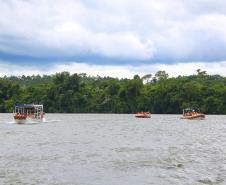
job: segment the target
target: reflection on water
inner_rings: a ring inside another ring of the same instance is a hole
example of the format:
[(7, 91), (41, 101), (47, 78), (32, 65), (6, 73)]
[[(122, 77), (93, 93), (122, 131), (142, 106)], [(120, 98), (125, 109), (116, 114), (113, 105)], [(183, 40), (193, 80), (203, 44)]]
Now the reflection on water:
[(12, 118), (10, 114), (0, 114), (0, 184), (48, 184), (103, 185), (147, 185), (151, 184), (162, 185), (181, 185), (226, 184), (226, 116), (207, 116), (206, 120), (199, 121), (185, 120), (179, 120), (180, 115), (153, 115), (151, 119), (136, 119), (133, 115), (91, 114), (48, 114), (45, 123), (30, 125), (18, 125), (11, 122)]

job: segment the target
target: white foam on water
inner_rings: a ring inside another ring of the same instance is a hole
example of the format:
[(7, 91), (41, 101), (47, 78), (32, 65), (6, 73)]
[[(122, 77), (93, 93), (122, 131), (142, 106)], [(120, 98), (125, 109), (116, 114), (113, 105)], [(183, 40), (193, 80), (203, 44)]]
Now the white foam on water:
[(46, 120), (42, 122), (46, 123), (59, 122), (63, 120), (50, 120), (46, 121)]
[(29, 120), (25, 123), (23, 123), (19, 124), (14, 121), (7, 122), (7, 124), (11, 124), (26, 125), (40, 124), (43, 123), (50, 123), (59, 122), (62, 120), (48, 120), (44, 119), (43, 121), (33, 121)]

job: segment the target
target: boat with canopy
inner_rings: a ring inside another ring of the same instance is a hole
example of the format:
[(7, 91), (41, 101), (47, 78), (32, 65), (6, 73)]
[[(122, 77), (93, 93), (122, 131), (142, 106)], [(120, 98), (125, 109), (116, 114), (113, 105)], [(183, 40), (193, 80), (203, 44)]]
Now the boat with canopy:
[(45, 113), (43, 111), (43, 105), (27, 104), (18, 104), (14, 106), (14, 111), (13, 116), (16, 123), (21, 124), (29, 122), (42, 122), (46, 119), (44, 117)]

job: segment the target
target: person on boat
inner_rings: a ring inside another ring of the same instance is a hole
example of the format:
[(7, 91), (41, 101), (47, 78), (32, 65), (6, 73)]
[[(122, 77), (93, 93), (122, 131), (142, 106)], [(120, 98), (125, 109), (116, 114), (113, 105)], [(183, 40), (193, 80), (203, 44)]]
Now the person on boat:
[(192, 112), (188, 112), (188, 116), (192, 116)]
[(41, 115), (42, 120), (43, 119), (45, 114), (45, 112), (42, 112)]

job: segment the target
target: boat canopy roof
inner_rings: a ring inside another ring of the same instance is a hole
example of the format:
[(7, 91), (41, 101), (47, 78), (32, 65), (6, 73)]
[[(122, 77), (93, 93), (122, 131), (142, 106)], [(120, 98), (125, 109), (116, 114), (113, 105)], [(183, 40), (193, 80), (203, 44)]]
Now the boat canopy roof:
[(197, 111), (195, 112), (200, 111), (198, 108), (186, 108), (182, 110), (186, 112), (191, 111)]
[(27, 104), (17, 104), (16, 103), (15, 108), (32, 108), (43, 107), (43, 105)]

